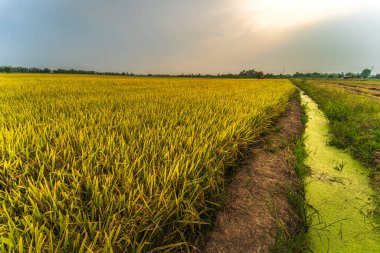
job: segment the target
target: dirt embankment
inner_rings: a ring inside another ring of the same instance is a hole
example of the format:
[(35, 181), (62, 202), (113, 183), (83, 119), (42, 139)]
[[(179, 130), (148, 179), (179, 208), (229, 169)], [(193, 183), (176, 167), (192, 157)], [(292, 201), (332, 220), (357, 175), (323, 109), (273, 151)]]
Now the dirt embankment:
[(290, 147), (297, 137), (301, 135), (303, 128), (300, 109), (297, 99), (293, 99), (290, 104), (289, 110), (279, 119), (274, 130), (263, 138), (260, 144), (252, 150), (253, 157), (237, 172), (229, 188), (227, 200), (223, 208), (217, 215), (215, 226), (203, 250), (207, 253), (238, 252), (246, 253), (251, 252), (270, 252), (276, 240), (276, 236), (281, 226), (289, 234), (293, 234), (299, 224), (299, 218), (289, 201), (288, 194), (290, 189), (300, 189), (302, 184), (296, 175), (294, 169), (294, 156)]

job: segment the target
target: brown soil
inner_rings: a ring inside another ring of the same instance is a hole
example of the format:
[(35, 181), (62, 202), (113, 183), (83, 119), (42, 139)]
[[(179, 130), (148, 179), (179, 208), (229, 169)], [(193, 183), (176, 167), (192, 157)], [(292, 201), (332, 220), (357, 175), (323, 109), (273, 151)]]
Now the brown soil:
[(292, 99), (289, 110), (278, 120), (276, 129), (263, 138), (260, 144), (252, 150), (253, 156), (237, 173), (228, 191), (228, 198), (222, 210), (217, 214), (214, 229), (210, 234), (207, 242), (202, 252), (207, 253), (231, 253), (240, 252), (244, 253), (255, 252), (270, 252), (276, 240), (276, 235), (281, 226), (287, 234), (292, 234), (297, 229), (300, 219), (289, 202), (288, 195), (289, 189), (300, 189), (301, 184), (294, 171), (294, 156), (289, 145), (302, 133), (303, 126), (300, 119), (301, 115), (299, 105), (296, 99)]
[(356, 85), (341, 83), (333, 83), (341, 87), (346, 90), (350, 91), (354, 93), (371, 96), (374, 97), (380, 97), (380, 88), (367, 86), (371, 84)]

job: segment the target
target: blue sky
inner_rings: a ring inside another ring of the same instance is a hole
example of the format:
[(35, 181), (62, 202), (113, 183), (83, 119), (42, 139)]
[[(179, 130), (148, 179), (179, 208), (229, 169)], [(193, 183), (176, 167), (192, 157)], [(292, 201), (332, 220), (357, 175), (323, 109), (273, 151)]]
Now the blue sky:
[(139, 73), (236, 73), (243, 69), (255, 68), (268, 72), (281, 73), (285, 67), (287, 73), (299, 71), (342, 72), (360, 72), (363, 68), (374, 66), (375, 72), (380, 72), (380, 1), (368, 0), (359, 1), (349, 0), (285, 0), (281, 1), (267, 0), (195, 0), (189, 1), (175, 0), (112, 0), (108, 1), (92, 0), (0, 0), (0, 65), (60, 68), (74, 68), (103, 71), (125, 71)]

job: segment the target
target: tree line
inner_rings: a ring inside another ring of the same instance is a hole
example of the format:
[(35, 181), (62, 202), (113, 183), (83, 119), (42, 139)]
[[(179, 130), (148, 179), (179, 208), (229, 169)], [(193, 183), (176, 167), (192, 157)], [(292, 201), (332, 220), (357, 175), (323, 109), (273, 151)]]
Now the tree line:
[[(346, 79), (357, 78), (375, 78), (380, 79), (380, 74), (372, 75), (372, 70), (367, 68), (359, 73), (354, 73), (350, 72), (346, 73), (321, 73), (317, 72), (307, 73), (303, 73), (297, 72), (293, 74), (279, 74), (265, 73), (262, 71), (258, 71), (254, 69), (247, 70), (243, 70), (237, 74), (228, 73), (224, 73), (215, 75), (207, 74), (193, 74), (195, 73), (185, 74), (172, 75), (166, 74), (138, 74), (138, 76), (146, 76), (169, 77), (186, 77), (227, 78), (255, 78), (259, 79), (266, 78), (342, 78)], [(103, 72), (83, 70), (73, 69), (63, 69), (35, 68), (18, 67), (6, 66), (0, 66), (0, 73), (44, 73), (67, 74), (76, 74), (99, 75), (106, 75), (129, 76), (135, 76), (136, 74), (129, 72)]]
[(118, 73), (120, 72), (106, 72), (90, 71), (86, 70), (70, 69), (52, 69), (54, 70), (47, 68), (38, 68), (32, 67), (34, 68), (20, 67), (4, 66), (0, 66), (0, 73), (46, 73), (67, 74), (77, 74), (98, 75), (127, 75), (131, 76), (135, 75), (132, 73), (124, 72)]

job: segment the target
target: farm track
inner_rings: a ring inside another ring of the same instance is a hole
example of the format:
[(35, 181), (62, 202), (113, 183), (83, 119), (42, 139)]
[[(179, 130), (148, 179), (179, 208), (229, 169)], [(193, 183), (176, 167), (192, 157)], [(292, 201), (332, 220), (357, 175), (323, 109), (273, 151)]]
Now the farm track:
[(231, 252), (270, 252), (276, 240), (276, 235), (281, 226), (289, 234), (294, 233), (299, 225), (299, 218), (289, 202), (287, 193), (292, 189), (300, 189), (302, 184), (294, 172), (294, 156), (289, 146), (302, 132), (303, 126), (301, 122), (301, 116), (300, 107), (296, 99), (293, 99), (287, 112), (277, 122), (278, 127), (271, 132), (252, 150), (253, 158), (247, 162), (236, 175), (228, 192), (228, 197), (223, 208), (217, 215), (214, 231), (210, 233), (208, 242), (202, 251), (206, 253)]
[(369, 96), (377, 98), (380, 98), (380, 88), (376, 87), (371, 87), (366, 84), (360, 85), (348, 84), (336, 82), (337, 83), (333, 83), (333, 84), (338, 86), (345, 90), (358, 94), (366, 95)]

